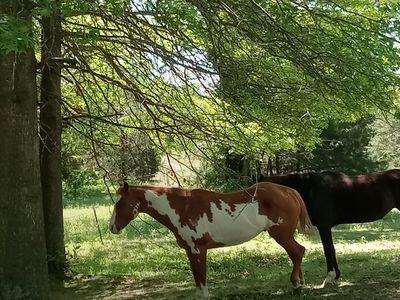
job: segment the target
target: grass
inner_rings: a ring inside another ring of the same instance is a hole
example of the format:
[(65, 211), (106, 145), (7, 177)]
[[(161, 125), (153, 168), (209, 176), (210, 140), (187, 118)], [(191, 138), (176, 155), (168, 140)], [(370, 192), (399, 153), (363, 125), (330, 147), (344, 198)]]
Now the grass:
[[(117, 236), (110, 234), (107, 227), (112, 208), (101, 196), (98, 201), (87, 201), (88, 205), (79, 207), (73, 204), (64, 210), (66, 246), (71, 269), (74, 275), (70, 281), (66, 282), (63, 290), (56, 289), (53, 294), (55, 299), (104, 299), (185, 299), (192, 294), (194, 285), (184, 251), (177, 246), (171, 233), (149, 217), (142, 215)], [(312, 237), (297, 235), (298, 241), (305, 246), (307, 250), (303, 265), (307, 285), (303, 290), (301, 299), (389, 299), (400, 298), (399, 258), (400, 252), (400, 214), (393, 211), (382, 220), (373, 223), (337, 226), (334, 231), (334, 236), (338, 260), (343, 276), (339, 282), (324, 289), (319, 288), (325, 275), (325, 262), (318, 234)], [(291, 264), (284, 250), (266, 234), (261, 234), (255, 239), (240, 246), (216, 249), (209, 251), (208, 262), (208, 282), (211, 294), (217, 299), (299, 299), (291, 295), (290, 278)], [(96, 225), (92, 205), (95, 205), (104, 243), (101, 243)]]

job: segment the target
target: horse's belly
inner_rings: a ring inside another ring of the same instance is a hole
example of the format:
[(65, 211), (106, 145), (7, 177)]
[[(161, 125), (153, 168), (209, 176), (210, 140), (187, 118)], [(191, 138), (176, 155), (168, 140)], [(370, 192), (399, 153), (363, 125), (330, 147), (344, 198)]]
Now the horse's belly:
[(215, 230), (210, 233), (210, 237), (215, 241), (223, 244), (228, 246), (237, 245), (248, 241), (255, 237), (264, 230), (264, 227), (244, 227), (239, 225), (232, 228), (224, 228), (220, 230)]
[(259, 214), (258, 203), (256, 204), (248, 204), (244, 207), (237, 207), (235, 211), (231, 214), (213, 212), (213, 222), (208, 223), (207, 225), (210, 236), (214, 241), (226, 245), (235, 245), (243, 243), (257, 236), (261, 232), (269, 228), (273, 223), (267, 216)]
[(243, 204), (236, 204), (234, 210), (229, 210), (227, 206), (217, 207), (213, 202), (211, 205), (211, 217), (204, 213), (198, 220), (197, 219), (195, 229), (187, 225), (183, 225), (177, 222), (175, 226), (177, 229), (177, 234), (180, 239), (184, 240), (191, 249), (193, 253), (200, 253), (197, 247), (197, 243), (215, 245), (215, 243), (220, 246), (230, 246), (240, 244), (250, 240), (266, 229), (275, 224), (265, 215), (259, 214), (259, 209), (258, 202), (252, 202)]

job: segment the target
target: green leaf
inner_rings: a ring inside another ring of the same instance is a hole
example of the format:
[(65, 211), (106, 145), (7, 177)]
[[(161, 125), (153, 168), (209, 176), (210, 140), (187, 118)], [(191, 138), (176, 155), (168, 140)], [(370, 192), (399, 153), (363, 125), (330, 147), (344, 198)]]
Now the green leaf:
[(32, 47), (33, 47), (34, 42), (31, 29), (27, 21), (6, 15), (0, 15), (0, 53), (4, 53), (7, 54), (13, 52), (21, 53)]

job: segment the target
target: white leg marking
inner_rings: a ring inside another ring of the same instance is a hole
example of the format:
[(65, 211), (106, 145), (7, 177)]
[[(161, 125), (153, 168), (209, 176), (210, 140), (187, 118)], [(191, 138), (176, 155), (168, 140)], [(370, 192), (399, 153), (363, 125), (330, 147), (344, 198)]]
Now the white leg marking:
[(335, 270), (328, 272), (326, 277), (322, 285), (324, 287), (330, 283), (331, 283), (335, 282), (336, 274)]
[(301, 281), (299, 282), (295, 282), (297, 283), (293, 284), (293, 288), (296, 289), (302, 287)]
[(200, 284), (200, 288), (196, 288), (196, 298), (205, 299), (209, 299), (210, 297), (209, 292), (207, 286), (208, 285), (204, 285)]

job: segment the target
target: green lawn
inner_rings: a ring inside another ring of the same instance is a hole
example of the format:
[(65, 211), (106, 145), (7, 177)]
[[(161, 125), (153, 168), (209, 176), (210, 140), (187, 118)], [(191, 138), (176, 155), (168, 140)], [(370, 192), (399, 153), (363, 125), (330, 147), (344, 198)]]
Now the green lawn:
[[(131, 299), (135, 298), (148, 299), (184, 299), (193, 292), (194, 286), (186, 257), (184, 251), (177, 246), (172, 235), (160, 225), (146, 215), (141, 215), (118, 236), (109, 233), (107, 227), (108, 221), (112, 207), (109, 200), (102, 200), (96, 202), (96, 211), (98, 216), (104, 243), (100, 241), (92, 207), (69, 207), (64, 210), (65, 220), (65, 239), (70, 265), (74, 278), (65, 284), (65, 289), (54, 291), (54, 299), (69, 299), (72, 295), (76, 299)], [(318, 288), (325, 276), (325, 263), (321, 245), (317, 234), (311, 238), (299, 234), (297, 238), (307, 249), (303, 265), (307, 285), (303, 290), (301, 299), (317, 299), (324, 297), (331, 299), (389, 299), (400, 298), (400, 213), (392, 212), (382, 220), (374, 223), (340, 226), (334, 230), (337, 254), (343, 277), (337, 284), (324, 289)], [(255, 239), (245, 244), (235, 247), (217, 249), (209, 251), (208, 262), (208, 283), (211, 294), (217, 299), (297, 299), (291, 295), (291, 286), (289, 280), (291, 264), (284, 250), (266, 234), (262, 234)]]

